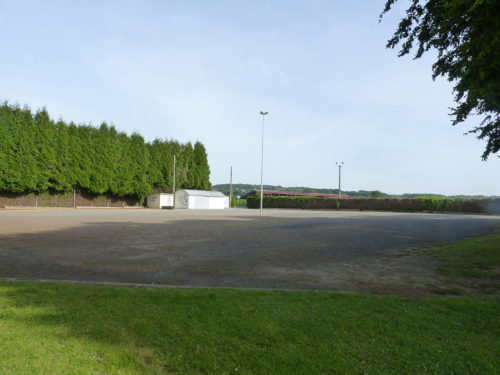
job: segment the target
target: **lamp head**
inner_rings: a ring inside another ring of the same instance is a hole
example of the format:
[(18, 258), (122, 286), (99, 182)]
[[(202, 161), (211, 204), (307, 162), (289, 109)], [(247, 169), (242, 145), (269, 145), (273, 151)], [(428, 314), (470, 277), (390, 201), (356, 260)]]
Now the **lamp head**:
[(260, 111), (260, 114), (263, 115), (263, 116), (268, 114), (268, 112)]

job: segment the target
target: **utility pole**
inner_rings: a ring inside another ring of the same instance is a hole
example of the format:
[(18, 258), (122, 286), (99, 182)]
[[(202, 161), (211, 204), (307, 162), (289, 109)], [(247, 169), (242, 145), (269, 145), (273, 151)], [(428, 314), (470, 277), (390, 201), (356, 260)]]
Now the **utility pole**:
[(338, 199), (341, 199), (341, 169), (344, 163), (345, 162), (339, 162), (341, 163), (336, 162), (337, 167), (338, 165), (339, 170), (339, 174), (338, 191)]
[(260, 201), (260, 214), (262, 214), (263, 206), (263, 160), (264, 152), (263, 154), (264, 146), (264, 118), (268, 113), (269, 112), (259, 111), (262, 116), (262, 144), (261, 163), (261, 182)]
[(172, 192), (175, 196), (175, 192), (176, 176), (176, 157), (174, 153), (173, 158), (173, 183)]
[(173, 195), (173, 207), (175, 210), (175, 204), (176, 200), (175, 198), (176, 180), (176, 157), (174, 153), (173, 158), (173, 189), (172, 187)]
[(232, 200), (233, 191), (232, 186), (232, 165), (230, 168), (230, 181), (229, 198), (229, 208), (231, 208)]

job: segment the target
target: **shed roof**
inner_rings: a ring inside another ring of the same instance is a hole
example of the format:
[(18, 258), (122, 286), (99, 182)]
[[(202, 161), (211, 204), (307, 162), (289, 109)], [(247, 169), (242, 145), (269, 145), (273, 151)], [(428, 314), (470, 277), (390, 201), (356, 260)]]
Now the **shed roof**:
[(187, 193), (188, 195), (193, 196), (197, 196), (216, 197), (224, 197), (226, 196), (222, 193), (218, 191), (195, 190), (189, 189), (181, 189), (177, 191), (183, 191)]

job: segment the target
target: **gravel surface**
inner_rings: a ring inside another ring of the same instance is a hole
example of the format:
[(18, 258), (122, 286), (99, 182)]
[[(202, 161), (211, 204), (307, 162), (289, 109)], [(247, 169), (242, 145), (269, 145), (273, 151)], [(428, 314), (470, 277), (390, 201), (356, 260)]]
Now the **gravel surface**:
[(127, 209), (40, 209), (36, 210), (0, 210), (0, 278), (64, 280), (197, 287), (237, 287), (248, 288), (313, 289), (409, 296), (432, 296), (443, 292), (443, 286), (436, 272), (436, 259), (416, 254), (415, 249), (468, 237), (500, 232), (500, 217), (496, 216), (338, 211), (266, 210), (260, 216), (257, 210), (234, 209), (221, 211), (204, 211)]

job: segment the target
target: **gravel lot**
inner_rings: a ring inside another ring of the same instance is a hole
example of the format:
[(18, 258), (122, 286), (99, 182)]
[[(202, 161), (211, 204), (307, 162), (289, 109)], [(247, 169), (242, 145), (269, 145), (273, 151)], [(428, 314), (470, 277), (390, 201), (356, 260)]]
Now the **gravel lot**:
[(415, 249), (468, 237), (500, 232), (500, 216), (432, 214), (414, 214), (342, 211), (267, 210), (260, 216), (257, 210), (234, 209), (222, 211), (200, 211), (129, 209), (21, 209), (15, 210), (0, 210), (0, 279), (37, 279), (150, 284), (189, 287), (227, 287), (331, 290), (409, 296), (431, 296), (443, 292), (444, 287), (436, 273), (436, 259), (417, 255)]

